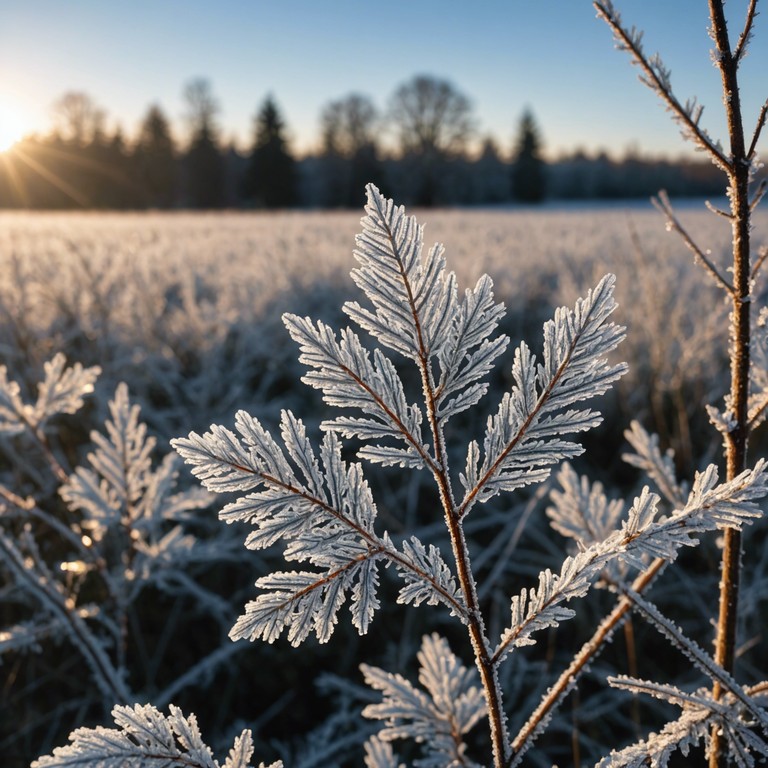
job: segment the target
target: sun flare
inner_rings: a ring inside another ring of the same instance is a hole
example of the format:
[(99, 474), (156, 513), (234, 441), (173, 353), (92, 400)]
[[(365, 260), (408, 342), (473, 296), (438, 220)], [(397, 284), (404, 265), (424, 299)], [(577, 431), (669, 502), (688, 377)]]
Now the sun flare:
[(33, 131), (29, 121), (22, 108), (5, 95), (0, 94), (0, 153), (9, 151), (17, 142)]

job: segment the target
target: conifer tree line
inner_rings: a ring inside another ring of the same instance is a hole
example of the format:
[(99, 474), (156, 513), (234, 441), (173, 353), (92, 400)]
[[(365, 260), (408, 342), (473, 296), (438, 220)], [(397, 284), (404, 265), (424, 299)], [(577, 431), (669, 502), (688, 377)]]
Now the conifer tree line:
[[(289, 126), (277, 99), (270, 94), (257, 107), (250, 145), (245, 150), (225, 141), (219, 119), (220, 106), (207, 79), (193, 79), (184, 88), (186, 140), (177, 139), (175, 127), (161, 106), (150, 105), (135, 136), (127, 136), (121, 127), (108, 131), (105, 111), (85, 92), (65, 93), (54, 105), (54, 129), (49, 135), (28, 138), (0, 157), (0, 208), (63, 209), (203, 209), (358, 208), (362, 188), (370, 181), (407, 204), (420, 206), (512, 203), (536, 204), (548, 199), (598, 199), (647, 197), (663, 187), (672, 195), (718, 195), (717, 170), (704, 161), (647, 160), (630, 151), (619, 161), (603, 152), (590, 157), (580, 150), (556, 161), (544, 161), (545, 135), (531, 109), (526, 109), (516, 126), (511, 126), (509, 146), (505, 149), (492, 136), (483, 137), (470, 99), (448, 80), (419, 74), (397, 87), (383, 111), (365, 94), (352, 93), (327, 102), (319, 116), (319, 148), (311, 154), (299, 158), (291, 147)], [(385, 146), (382, 134), (391, 138)]]

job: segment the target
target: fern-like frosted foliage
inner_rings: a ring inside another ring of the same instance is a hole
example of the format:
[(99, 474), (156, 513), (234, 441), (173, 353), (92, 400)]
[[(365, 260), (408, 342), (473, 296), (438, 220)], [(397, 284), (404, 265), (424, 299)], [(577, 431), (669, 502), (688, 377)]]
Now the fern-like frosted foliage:
[(626, 365), (609, 365), (606, 357), (624, 337), (624, 329), (608, 321), (616, 306), (613, 297), (614, 277), (608, 274), (572, 310), (561, 306), (544, 326), (543, 360), (540, 364), (524, 342), (516, 350), (512, 373), (514, 384), (510, 393), (505, 395), (495, 415), (488, 418), (482, 455), (477, 443), (470, 444), (465, 470), (462, 480), (467, 493), (461, 507), (464, 514), (475, 501), (485, 501), (501, 491), (509, 491), (547, 479), (552, 465), (583, 453), (582, 446), (563, 437), (593, 428), (601, 422), (601, 415), (589, 409), (571, 408), (575, 404), (604, 393), (626, 370)]
[(398, 758), (394, 752), (391, 743), (383, 740), (377, 736), (373, 736), (366, 741), (365, 746), (365, 762), (366, 768), (406, 768), (404, 764), (399, 762)]
[(360, 464), (348, 464), (341, 459), (341, 445), (335, 432), (327, 432), (317, 456), (307, 436), (304, 424), (289, 412), (282, 413), (281, 429), (284, 451), (256, 419), (241, 411), (235, 416), (239, 437), (225, 428), (215, 426), (203, 436), (192, 433), (188, 439), (174, 440), (175, 447), (210, 491), (249, 491), (261, 485), (262, 491), (249, 493), (226, 506), (219, 515), (225, 522), (247, 521), (255, 526), (245, 545), (256, 550), (283, 540), (286, 560), (310, 563), (320, 570), (279, 572), (262, 577), (256, 585), (265, 591), (248, 605), (229, 635), (233, 638), (261, 638), (271, 643), (287, 628), (289, 641), (297, 646), (313, 632), (322, 643), (332, 635), (340, 606), (351, 595), (352, 622), (363, 635), (379, 605), (377, 594), (379, 561), (393, 563), (406, 581), (399, 602), (442, 601), (461, 617), (466, 612), (452, 573), (435, 546), (427, 549), (417, 541), (406, 541), (399, 551), (386, 533), (380, 536), (373, 530), (377, 510)]
[[(221, 763), (213, 757), (212, 750), (203, 742), (194, 714), (186, 717), (176, 706), (170, 705), (170, 714), (166, 716), (150, 705), (137, 705), (131, 706), (116, 705), (112, 711), (116, 728), (79, 728), (70, 735), (70, 744), (55, 749), (52, 755), (42, 757), (32, 763), (32, 768), (166, 768), (172, 766), (185, 766), (189, 768), (252, 768), (250, 761), (253, 754), (252, 732), (245, 730), (236, 739), (226, 759)], [(282, 762), (271, 763), (270, 768), (282, 768)], [(264, 763), (260, 763), (258, 768), (265, 768)]]
[(93, 393), (95, 381), (101, 372), (99, 367), (84, 368), (79, 362), (67, 368), (65, 355), (57, 353), (52, 359), (44, 364), (44, 378), (38, 387), (38, 396), (35, 404), (23, 402), (19, 383), (9, 380), (6, 366), (0, 366), (0, 434), (17, 434), (29, 429), (35, 430), (43, 427), (50, 418), (58, 414), (73, 414), (82, 407), (85, 396)]
[(684, 484), (678, 481), (674, 464), (674, 454), (671, 449), (663, 454), (660, 449), (658, 435), (648, 433), (638, 421), (632, 421), (629, 429), (624, 432), (624, 436), (634, 449), (634, 453), (626, 453), (621, 456), (625, 462), (642, 470), (653, 483), (669, 503), (676, 507), (684, 506), (688, 490)]
[(552, 505), (546, 511), (553, 528), (564, 536), (572, 538), (585, 546), (605, 539), (619, 527), (619, 523), (624, 511), (624, 502), (618, 499), (608, 500), (604, 492), (602, 484), (598, 482), (591, 483), (587, 477), (578, 475), (570, 464), (565, 463), (556, 477), (562, 490), (553, 490), (550, 494)]
[(741, 768), (753, 768), (757, 763), (755, 757), (761, 758), (760, 764), (768, 757), (768, 743), (763, 735), (756, 731), (753, 723), (745, 714), (743, 704), (731, 695), (715, 700), (710, 689), (700, 689), (690, 694), (674, 686), (623, 677), (608, 678), (612, 686), (647, 695), (674, 704), (682, 709), (680, 717), (668, 723), (657, 733), (652, 733), (645, 739), (621, 750), (614, 751), (597, 763), (596, 768), (645, 768), (665, 768), (673, 754), (678, 750), (684, 756), (688, 755), (691, 748), (703, 740), (708, 750), (712, 727), (716, 726), (724, 736), (732, 763)]
[(660, 557), (673, 562), (680, 548), (697, 544), (696, 534), (724, 527), (739, 529), (763, 516), (758, 501), (768, 495), (768, 464), (761, 458), (753, 469), (745, 471), (729, 482), (719, 483), (717, 469), (713, 464), (697, 475), (685, 506), (664, 517), (659, 514), (659, 496), (644, 488), (631, 507), (620, 529), (564, 561), (558, 575), (547, 569), (540, 574), (538, 587), (523, 590), (511, 600), (511, 625), (503, 632), (494, 654), (495, 659), (503, 659), (513, 648), (535, 643), (534, 632), (554, 626), (574, 616), (575, 612), (563, 604), (574, 598), (585, 595), (592, 583), (608, 564), (618, 560), (639, 569), (644, 567), (648, 559)]
[[(476, 670), (465, 667), (452, 652), (445, 639), (433, 634), (423, 638), (418, 657), (420, 663), (419, 680), (424, 690), (417, 688), (401, 675), (389, 673), (381, 669), (363, 664), (361, 668), (367, 684), (384, 694), (382, 703), (368, 705), (363, 711), (364, 716), (385, 721), (386, 725), (378, 734), (378, 738), (385, 742), (406, 738), (422, 743), (425, 755), (413, 764), (427, 768), (443, 768), (447, 766), (471, 766), (462, 737), (485, 715), (486, 709)], [(390, 750), (383, 756), (381, 746), (375, 742), (368, 747), (369, 754), (381, 755), (373, 765), (395, 765), (395, 759)]]
[(377, 512), (361, 466), (342, 462), (340, 438), (353, 437), (364, 441), (358, 454), (369, 462), (428, 470), (439, 485), (443, 513), (456, 524), (476, 501), (546, 478), (552, 465), (582, 450), (564, 437), (598, 424), (599, 415), (573, 405), (603, 392), (626, 368), (605, 360), (623, 336), (623, 329), (608, 321), (615, 308), (612, 275), (605, 278), (573, 309), (561, 308), (544, 328), (544, 352), (540, 365), (524, 343), (516, 353), (513, 370), (515, 384), (487, 425), (483, 459), (476, 442), (471, 443), (463, 482), (467, 493), (460, 507), (454, 500), (443, 429), (451, 416), (475, 405), (487, 390), (486, 375), (509, 341), (494, 334), (504, 309), (494, 301), (491, 280), (485, 275), (460, 298), (453, 273), (447, 272), (442, 247), (436, 246), (422, 255), (423, 228), (369, 184), (367, 207), (355, 253), (360, 266), (351, 273), (370, 304), (345, 303), (346, 314), (381, 344), (415, 364), (421, 383), (421, 402), (413, 402), (393, 361), (379, 348), (370, 351), (350, 327), (337, 333), (322, 322), (287, 314), (283, 322), (300, 349), (300, 359), (309, 369), (302, 380), (319, 389), (328, 405), (358, 412), (324, 422), (325, 439), (316, 451), (301, 421), (288, 411), (281, 416), (281, 444), (255, 419), (243, 411), (236, 415), (237, 434), (221, 426), (172, 442), (208, 490), (241, 494), (221, 512), (222, 519), (253, 524), (246, 546), (260, 548), (282, 542), (286, 560), (308, 563), (315, 569), (272, 573), (258, 580), (263, 593), (249, 604), (231, 633), (232, 637), (262, 638), (271, 642), (287, 629), (288, 639), (296, 645), (313, 633), (323, 642), (331, 636), (341, 604), (349, 598), (353, 624), (364, 634), (378, 605), (378, 564), (390, 564), (406, 583), (399, 595), (399, 603), (442, 603), (463, 621), (469, 621), (465, 595), (458, 589), (453, 571), (438, 549), (411, 536), (396, 546), (387, 532), (376, 532)]
[(156, 568), (179, 566), (190, 556), (196, 544), (195, 537), (185, 534), (181, 524), (193, 510), (203, 508), (209, 504), (210, 496), (197, 489), (176, 493), (178, 456), (167, 454), (158, 467), (153, 467), (152, 456), (156, 440), (146, 434), (146, 425), (140, 421), (140, 408), (130, 402), (127, 385), (120, 383), (109, 405), (111, 419), (106, 422), (106, 436), (95, 431), (90, 434), (96, 449), (88, 454), (89, 467), (79, 467), (60, 488), (60, 494), (70, 508), (83, 514), (82, 527), (96, 544), (109, 537), (116, 538), (114, 543), (122, 552), (121, 560), (115, 564), (117, 578), (126, 577), (136, 585), (147, 583)]

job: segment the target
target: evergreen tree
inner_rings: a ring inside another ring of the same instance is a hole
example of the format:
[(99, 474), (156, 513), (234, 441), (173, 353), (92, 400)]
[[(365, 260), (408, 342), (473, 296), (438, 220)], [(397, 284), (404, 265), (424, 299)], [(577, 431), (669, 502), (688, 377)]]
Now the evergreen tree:
[(280, 208), (294, 206), (297, 201), (297, 177), (295, 161), (288, 149), (285, 134), (285, 125), (273, 98), (268, 96), (257, 113), (255, 120), (255, 137), (253, 149), (244, 175), (242, 187), (244, 199), (259, 207)]
[(216, 208), (223, 207), (225, 203), (225, 170), (224, 159), (218, 145), (218, 130), (214, 119), (219, 108), (210, 90), (210, 85), (204, 80), (194, 80), (184, 89), (189, 110), (187, 118), (191, 129), (191, 143), (185, 159), (185, 202), (194, 208)]
[(512, 170), (512, 189), (513, 197), (520, 202), (531, 203), (539, 203), (544, 199), (546, 191), (546, 167), (541, 155), (541, 141), (538, 127), (530, 110), (526, 110), (521, 118), (514, 163)]
[(176, 200), (177, 178), (178, 174), (176, 152), (168, 121), (158, 105), (150, 108), (141, 126), (137, 143), (134, 152), (134, 164), (137, 183), (139, 187), (143, 205), (156, 208), (168, 208), (173, 206)]

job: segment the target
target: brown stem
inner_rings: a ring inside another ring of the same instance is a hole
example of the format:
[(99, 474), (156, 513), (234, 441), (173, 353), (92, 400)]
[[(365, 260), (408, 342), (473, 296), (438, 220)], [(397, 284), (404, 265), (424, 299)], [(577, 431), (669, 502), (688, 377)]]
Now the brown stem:
[(461, 523), (461, 510), (457, 507), (450, 484), (444, 435), (437, 415), (437, 390), (430, 363), (430, 353), (424, 339), (420, 318), (409, 280), (399, 256), (394, 234), (389, 233), (390, 243), (399, 265), (416, 331), (419, 350), (418, 362), (429, 423), (434, 443), (435, 461), (430, 467), (437, 483), (446, 523), (450, 536), (459, 579), (467, 608), (467, 624), (478, 670), (480, 674), (486, 700), (495, 767), (501, 768), (509, 753), (509, 742), (503, 710), (503, 696), (496, 672), (496, 664), (493, 660), (471, 568), (469, 554)]
[[(731, 51), (722, 0), (709, 0), (712, 33), (717, 49), (717, 65), (720, 70), (731, 152), (728, 174), (731, 201), (733, 238), (733, 293), (731, 321), (731, 383), (729, 406), (734, 426), (726, 435), (727, 480), (731, 480), (746, 468), (749, 425), (748, 410), (748, 392), (750, 361), (750, 243), (749, 160), (745, 143), (738, 82), (738, 60)], [(741, 533), (734, 529), (725, 529), (715, 656), (715, 661), (729, 673), (733, 671), (736, 643), (736, 631), (741, 560)], [(710, 753), (710, 768), (725, 768), (728, 762), (727, 749), (723, 738), (718, 729), (713, 729)], [(725, 692), (717, 681), (712, 690), (716, 701)]]
[[(578, 677), (600, 652), (632, 607), (632, 602), (623, 596), (612, 611), (601, 622), (590, 640), (586, 642), (572, 660), (569, 666), (565, 669), (520, 730), (512, 743), (513, 760), (507, 765), (517, 765), (522, 756), (530, 747), (533, 741), (551, 716), (554, 710), (571, 689)], [(631, 587), (634, 591), (640, 593), (647, 588), (667, 562), (659, 557), (636, 579)]]

